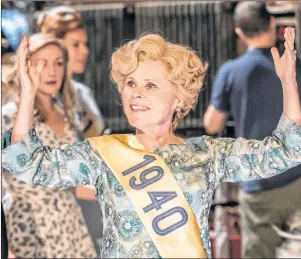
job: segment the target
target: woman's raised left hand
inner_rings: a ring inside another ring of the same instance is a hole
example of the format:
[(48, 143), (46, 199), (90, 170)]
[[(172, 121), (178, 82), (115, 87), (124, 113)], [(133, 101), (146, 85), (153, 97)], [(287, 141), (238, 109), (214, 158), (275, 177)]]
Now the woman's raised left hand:
[(275, 68), (276, 72), (282, 83), (282, 85), (291, 85), (291, 84), (296, 82), (296, 51), (294, 50), (295, 30), (294, 28), (287, 27), (284, 34), (285, 42), (284, 44), (285, 48), (284, 54), (280, 57), (278, 50), (274, 47), (271, 50), (271, 51), (274, 61)]

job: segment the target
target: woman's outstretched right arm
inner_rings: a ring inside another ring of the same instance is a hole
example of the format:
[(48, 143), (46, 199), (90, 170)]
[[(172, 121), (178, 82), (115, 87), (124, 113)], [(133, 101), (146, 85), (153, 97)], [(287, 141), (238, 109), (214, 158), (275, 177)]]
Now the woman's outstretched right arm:
[(20, 180), (33, 185), (38, 185), (53, 188), (67, 188), (82, 185), (94, 185), (98, 175), (102, 170), (103, 161), (96, 151), (92, 148), (89, 141), (78, 142), (71, 145), (64, 145), (57, 149), (51, 149), (47, 146), (42, 145), (34, 129), (32, 127), (26, 135), (21, 139), (14, 143), (10, 143), (11, 131), (7, 131), (2, 137), (2, 166)]

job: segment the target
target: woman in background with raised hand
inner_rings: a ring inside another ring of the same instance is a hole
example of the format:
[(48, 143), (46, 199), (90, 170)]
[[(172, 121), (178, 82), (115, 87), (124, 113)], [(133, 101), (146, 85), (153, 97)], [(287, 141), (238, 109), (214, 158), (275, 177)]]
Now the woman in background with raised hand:
[[(61, 40), (68, 52), (69, 61), (68, 64), (68, 75), (71, 81), (71, 86), (74, 90), (77, 109), (77, 118), (80, 123), (80, 130), (83, 136), (88, 137), (98, 136), (103, 134), (105, 127), (105, 122), (96, 102), (94, 93), (88, 86), (71, 78), (75, 74), (81, 74), (85, 73), (89, 49), (87, 45), (88, 39), (85, 27), (79, 13), (71, 7), (65, 6), (57, 6), (47, 10), (45, 10), (39, 13), (36, 20), (37, 30), (43, 33), (51, 33), (57, 38)], [(98, 241), (101, 236), (100, 233), (102, 227), (94, 225), (101, 223), (101, 213), (95, 198), (94, 189), (78, 186), (75, 190), (75, 194), (82, 209), (87, 222), (88, 227), (96, 247), (98, 246)], [(91, 212), (95, 215), (95, 219), (91, 219)], [(99, 216), (99, 220), (96, 219), (97, 215)]]
[(72, 79), (72, 74), (84, 74), (89, 51), (87, 44), (87, 35), (79, 13), (73, 8), (65, 6), (58, 6), (48, 10), (46, 10), (40, 13), (37, 18), (37, 23), (38, 31), (44, 33), (51, 33), (61, 40), (68, 52), (69, 60), (68, 66), (69, 76), (71, 80), (71, 85), (74, 89), (75, 93), (75, 97), (78, 103), (79, 109), (78, 114), (81, 125), (81, 130), (85, 137), (89, 137), (98, 136), (102, 134), (105, 128), (105, 124), (101, 113), (97, 105), (94, 94), (88, 86)]
[[(19, 258), (87, 258), (96, 257), (95, 249), (80, 208), (74, 197), (74, 187), (63, 190), (56, 190), (27, 184), (10, 175), (6, 170), (3, 175), (7, 184), (6, 192), (12, 196), (12, 204), (5, 210), (9, 245), (10, 250)], [(20, 101), (16, 100), (6, 103), (2, 108), (2, 130), (4, 131), (14, 127), (18, 105), (33, 108), (31, 124), (35, 128), (42, 143), (52, 148), (57, 148), (64, 144), (71, 144), (79, 140), (78, 127), (75, 117), (73, 90), (70, 86), (70, 82), (67, 76), (67, 65), (68, 59), (67, 52), (59, 41), (52, 34), (34, 34), (29, 38), (31, 63), (24, 66), (24, 57), (21, 53), (18, 63), (5, 80), (9, 92), (13, 91)], [(21, 81), (18, 74), (18, 65), (29, 73), (34, 79), (34, 85), (38, 85), (33, 99), (28, 99), (28, 92), (24, 91), (24, 85), (29, 83), (20, 72)], [(27, 157), (21, 155), (18, 159), (19, 163), (24, 163)], [(41, 172), (45, 175), (52, 174), (45, 167)], [(37, 71), (33, 71), (32, 67), (37, 67)]]

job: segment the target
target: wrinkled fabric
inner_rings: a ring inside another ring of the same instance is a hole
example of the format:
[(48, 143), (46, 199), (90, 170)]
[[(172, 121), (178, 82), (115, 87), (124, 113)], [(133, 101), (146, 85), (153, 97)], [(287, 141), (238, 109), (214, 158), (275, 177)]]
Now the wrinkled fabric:
[[(10, 145), (10, 131), (4, 135), (2, 141), (4, 148), (2, 152), (2, 159), (3, 167), (14, 175), (20, 180), (35, 185), (39, 185), (54, 188), (67, 188), (79, 185), (94, 185), (96, 189), (96, 195), (104, 216), (103, 222), (104, 226), (101, 256), (107, 258), (131, 257), (136, 258), (160, 258), (159, 254), (122, 187), (96, 150), (91, 147), (88, 140), (70, 145), (64, 145), (57, 149), (51, 149), (47, 146), (43, 146), (33, 128), (19, 141)], [(211, 257), (208, 219), (213, 193), (219, 182), (224, 181), (238, 182), (271, 177), (281, 173), (301, 163), (301, 127), (291, 121), (284, 114), (272, 136), (266, 138), (262, 141), (254, 140), (223, 138), (215, 138), (204, 136), (186, 139), (183, 144), (171, 144), (159, 148), (154, 152), (162, 157), (168, 166), (187, 199), (196, 217), (200, 230), (202, 241), (208, 257)]]

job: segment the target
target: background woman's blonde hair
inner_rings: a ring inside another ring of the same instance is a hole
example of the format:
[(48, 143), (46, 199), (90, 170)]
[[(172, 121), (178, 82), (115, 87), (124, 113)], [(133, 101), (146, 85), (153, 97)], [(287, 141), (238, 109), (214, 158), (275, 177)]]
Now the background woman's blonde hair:
[(168, 73), (170, 82), (175, 86), (175, 94), (180, 99), (181, 107), (175, 112), (172, 124), (174, 130), (178, 124), (188, 113), (196, 105), (200, 90), (203, 85), (204, 79), (207, 69), (207, 64), (200, 59), (193, 50), (188, 47), (175, 44), (165, 41), (164, 38), (157, 34), (148, 34), (142, 36), (136, 40), (133, 40), (127, 43), (115, 51), (112, 56), (111, 63), (111, 74), (112, 80), (117, 84), (119, 92), (121, 92), (124, 85), (126, 77), (136, 69), (139, 63), (145, 60), (161, 61), (165, 66)]
[[(75, 125), (75, 118), (74, 109), (75, 105), (74, 100), (74, 93), (71, 87), (70, 82), (67, 75), (67, 69), (68, 55), (66, 50), (60, 42), (54, 35), (50, 34), (38, 33), (33, 35), (29, 37), (29, 49), (31, 54), (35, 53), (41, 49), (49, 45), (54, 45), (61, 49), (63, 53), (64, 57), (64, 65), (65, 63), (64, 72), (64, 76), (62, 86), (59, 92), (59, 97), (62, 101), (65, 114), (68, 118), (69, 122)], [(5, 97), (8, 95), (15, 96), (19, 96), (21, 89), (18, 72), (19, 65), (17, 59), (15, 59), (16, 61), (14, 65), (4, 74), (2, 76), (2, 93), (3, 99), (10, 99)], [(41, 109), (41, 106), (37, 97), (36, 96), (35, 104), (35, 108), (39, 113), (42, 120), (45, 120), (45, 115)]]
[(45, 10), (38, 14), (36, 21), (37, 29), (38, 32), (47, 33), (53, 33), (56, 37), (61, 39), (65, 37), (66, 33), (70, 31), (75, 29), (84, 28), (80, 15), (76, 10), (70, 7), (64, 6), (59, 6), (53, 8), (49, 10)]

